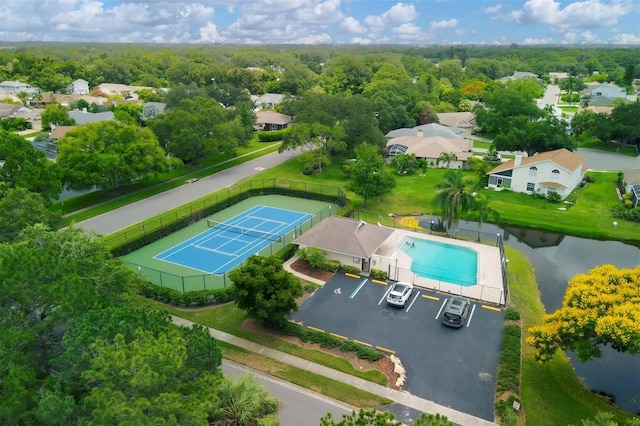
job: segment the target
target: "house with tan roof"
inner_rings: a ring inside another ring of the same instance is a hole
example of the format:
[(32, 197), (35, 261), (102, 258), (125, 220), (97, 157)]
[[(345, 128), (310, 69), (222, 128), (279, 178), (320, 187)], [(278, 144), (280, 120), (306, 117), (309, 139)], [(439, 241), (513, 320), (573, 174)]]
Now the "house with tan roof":
[[(441, 168), (468, 169), (468, 161), (473, 155), (473, 142), (468, 139), (455, 139), (438, 136), (429, 137), (411, 136), (399, 136), (388, 141), (386, 146), (389, 156), (396, 156), (402, 154), (414, 154), (416, 158), (422, 159), (426, 160), (431, 167)], [(441, 161), (445, 154), (449, 156), (448, 161)]]
[(507, 188), (515, 192), (531, 194), (535, 193), (545, 196), (551, 193), (558, 193), (564, 199), (580, 184), (586, 171), (585, 158), (566, 149), (562, 148), (557, 150), (542, 153), (528, 157), (516, 155), (515, 159), (505, 162), (488, 172), (489, 180), (488, 187), (496, 189)]
[(282, 130), (290, 126), (294, 119), (290, 116), (272, 111), (259, 111), (255, 113), (256, 117), (256, 121), (254, 127), (255, 131), (263, 131)]
[(369, 223), (360, 220), (344, 217), (330, 216), (297, 238), (292, 242), (302, 248), (314, 247), (323, 251), (327, 260), (335, 260), (344, 265), (349, 265), (357, 267), (364, 272), (369, 272), (370, 268), (371, 258), (385, 241), (393, 234), (394, 229)]
[(475, 116), (473, 112), (450, 112), (446, 113), (437, 113), (438, 120), (440, 124), (448, 127), (466, 129), (471, 129), (477, 126), (476, 123)]

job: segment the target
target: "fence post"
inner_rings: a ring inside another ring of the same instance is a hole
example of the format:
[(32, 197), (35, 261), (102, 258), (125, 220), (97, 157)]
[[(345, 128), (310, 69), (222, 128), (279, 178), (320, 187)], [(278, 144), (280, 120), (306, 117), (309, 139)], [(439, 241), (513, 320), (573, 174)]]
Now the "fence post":
[(182, 282), (183, 294), (187, 291), (185, 291), (185, 286), (184, 277), (181, 277)]

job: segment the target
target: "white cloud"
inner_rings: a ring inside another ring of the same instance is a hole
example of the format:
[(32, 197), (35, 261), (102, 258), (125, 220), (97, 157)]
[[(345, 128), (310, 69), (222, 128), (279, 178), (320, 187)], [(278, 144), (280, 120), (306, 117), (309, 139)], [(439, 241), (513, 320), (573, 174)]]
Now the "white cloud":
[(358, 34), (365, 33), (367, 30), (359, 21), (352, 17), (348, 17), (342, 21), (340, 25), (340, 29), (344, 32), (351, 34)]
[(487, 14), (494, 14), (499, 13), (502, 9), (502, 4), (496, 4), (496, 5), (483, 8), (482, 11)]
[(573, 2), (562, 8), (560, 2), (552, 0), (527, 0), (521, 9), (512, 12), (505, 18), (523, 24), (540, 24), (551, 25), (554, 32), (565, 32), (572, 29), (592, 29), (617, 23), (618, 19), (634, 10), (632, 0), (613, 0), (609, 2), (604, 2), (600, 0), (589, 0)]
[(290, 42), (296, 44), (329, 44), (332, 40), (330, 34), (318, 34), (314, 35), (309, 35)]
[(366, 38), (355, 37), (350, 39), (350, 43), (363, 45), (367, 45), (371, 44), (371, 40), (367, 38)]
[(540, 38), (542, 39), (536, 38), (524, 38), (526, 39), (522, 40), (521, 44), (526, 45), (541, 45), (554, 43), (552, 38)]
[(448, 20), (436, 21), (432, 21), (430, 24), (430, 28), (434, 30), (436, 30), (454, 27), (458, 25), (458, 20), (456, 19), (450, 19)]
[(209, 21), (205, 26), (200, 28), (199, 33), (200, 31), (200, 42), (205, 42), (205, 43), (209, 42), (218, 43), (224, 42), (225, 38), (219, 34), (218, 30), (216, 25)]
[(381, 30), (387, 28), (414, 21), (418, 15), (415, 9), (414, 5), (410, 5), (402, 3), (398, 3), (393, 6), (386, 12), (380, 15), (369, 15), (365, 17), (364, 22), (375, 30)]
[(632, 45), (640, 45), (640, 36), (635, 34), (629, 33), (621, 33), (613, 36), (608, 41), (613, 44)]

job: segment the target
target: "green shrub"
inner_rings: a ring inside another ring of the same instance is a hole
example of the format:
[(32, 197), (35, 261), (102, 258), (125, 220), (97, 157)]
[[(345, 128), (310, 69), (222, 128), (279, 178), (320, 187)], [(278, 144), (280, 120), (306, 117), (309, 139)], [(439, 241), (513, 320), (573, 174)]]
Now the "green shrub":
[(359, 275), (361, 271), (360, 268), (351, 265), (347, 265), (341, 264), (340, 267), (341, 270), (346, 273), (357, 274)]
[(515, 309), (511, 307), (508, 307), (505, 311), (505, 318), (506, 320), (519, 321), (520, 319), (520, 313)]
[(383, 280), (387, 280), (388, 276), (388, 275), (387, 271), (385, 271), (377, 269), (371, 269), (370, 273), (370, 277), (374, 279)]
[(257, 133), (258, 137), (259, 142), (271, 142), (278, 141), (282, 140), (285, 134), (286, 134), (286, 130), (276, 130), (272, 131), (262, 131)]
[(341, 266), (340, 262), (336, 260), (328, 260), (330, 261), (326, 261), (324, 266), (322, 269), (327, 271), (334, 272), (334, 273), (339, 271)]
[(498, 368), (496, 388), (498, 392), (509, 391), (519, 394), (520, 386), (520, 378), (521, 364), (520, 360), (521, 348), (521, 329), (513, 325), (506, 325), (503, 331), (501, 355)]
[(225, 288), (219, 289), (191, 291), (183, 293), (179, 291), (165, 287), (161, 287), (150, 283), (144, 283), (140, 289), (140, 295), (146, 298), (159, 300), (165, 303), (169, 303), (178, 306), (205, 305), (219, 303), (226, 303), (235, 299), (235, 290), (233, 286), (229, 286)]
[(557, 204), (561, 202), (562, 201), (562, 197), (556, 192), (551, 192), (547, 194), (546, 198), (549, 202), (553, 204)]
[(595, 177), (590, 175), (589, 175), (584, 178), (584, 180), (588, 183), (594, 183), (595, 181)]

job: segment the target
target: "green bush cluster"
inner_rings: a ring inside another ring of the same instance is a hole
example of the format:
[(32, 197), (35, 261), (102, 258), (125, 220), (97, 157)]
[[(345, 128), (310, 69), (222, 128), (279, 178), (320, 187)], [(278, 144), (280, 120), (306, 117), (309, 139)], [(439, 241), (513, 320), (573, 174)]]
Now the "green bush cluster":
[(370, 272), (370, 277), (374, 279), (383, 280), (387, 280), (388, 276), (388, 275), (387, 271), (385, 271), (377, 269), (371, 269)]
[(520, 313), (515, 309), (512, 307), (508, 307), (505, 311), (505, 319), (508, 320), (515, 321), (519, 321), (521, 317), (520, 318)]
[(640, 207), (628, 208), (622, 205), (618, 205), (610, 210), (610, 214), (612, 217), (626, 220), (636, 222), (640, 222)]
[(346, 265), (342, 264), (341, 266), (340, 264), (340, 268), (343, 272), (348, 273), (355, 274), (359, 275), (361, 271), (360, 268), (350, 265)]
[(547, 192), (546, 198), (549, 202), (553, 204), (557, 204), (561, 202), (562, 201), (562, 197), (556, 192), (549, 192), (548, 194)]
[(144, 283), (140, 290), (140, 294), (145, 298), (157, 300), (177, 306), (198, 306), (230, 302), (235, 299), (235, 288), (232, 286), (220, 289), (203, 290), (193, 291), (183, 293), (179, 291), (170, 288), (157, 286), (150, 283)]
[(318, 344), (323, 348), (331, 349), (338, 348), (344, 352), (354, 352), (358, 358), (370, 361), (377, 361), (385, 355), (379, 351), (351, 341), (337, 338), (327, 333), (309, 330), (302, 327), (296, 324), (287, 322), (279, 331), (284, 334), (298, 337), (305, 342), (310, 342)]
[(258, 137), (259, 142), (270, 142), (279, 141), (283, 139), (285, 134), (286, 134), (286, 130), (276, 130), (272, 131), (262, 131), (257, 133)]
[(503, 331), (501, 356), (498, 369), (497, 378), (497, 392), (503, 392), (510, 391), (519, 395), (520, 387), (520, 381), (521, 361), (520, 357), (521, 351), (521, 330), (518, 326), (512, 325), (506, 325)]

